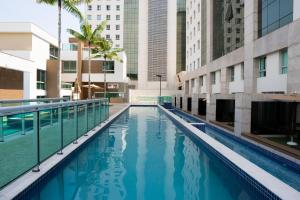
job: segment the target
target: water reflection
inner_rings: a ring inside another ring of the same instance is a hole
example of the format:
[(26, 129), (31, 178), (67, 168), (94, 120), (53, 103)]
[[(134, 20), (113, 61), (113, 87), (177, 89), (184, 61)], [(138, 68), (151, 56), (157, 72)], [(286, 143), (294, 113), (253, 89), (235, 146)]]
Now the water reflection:
[(115, 200), (120, 199), (198, 199), (250, 199), (254, 197), (249, 194), (246, 186), (228, 169), (223, 166), (225, 165), (215, 158), (188, 137), (183, 134), (182, 130), (178, 129), (166, 116), (162, 114), (155, 108), (130, 108), (129, 112), (123, 115), (104, 132), (88, 144), (78, 155), (73, 158), (50, 179), (47, 183), (31, 193), (30, 199), (111, 199)]

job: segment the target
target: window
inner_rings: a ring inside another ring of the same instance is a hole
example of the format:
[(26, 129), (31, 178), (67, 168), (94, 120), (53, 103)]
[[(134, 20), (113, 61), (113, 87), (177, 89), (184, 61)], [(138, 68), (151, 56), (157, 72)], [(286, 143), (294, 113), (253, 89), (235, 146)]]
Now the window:
[(198, 40), (197, 43), (197, 49), (200, 50), (200, 40)]
[(76, 61), (62, 61), (62, 72), (65, 73), (76, 73)]
[(116, 5), (116, 10), (119, 11), (120, 11), (120, 5)]
[(120, 30), (120, 25), (116, 25), (116, 30)]
[(37, 89), (45, 90), (46, 88), (46, 71), (38, 69), (37, 72)]
[(106, 20), (110, 20), (110, 15), (106, 15)]
[(101, 10), (101, 5), (97, 5), (97, 10)]
[(241, 80), (244, 80), (244, 63), (241, 63)]
[(120, 35), (116, 35), (116, 40), (120, 40)]
[(258, 10), (258, 21), (259, 19), (258, 28), (258, 33), (259, 37), (263, 36), (287, 24), (293, 21), (293, 0), (261, 0), (259, 1)]
[(106, 30), (110, 30), (110, 25), (106, 25)]
[(197, 61), (197, 68), (200, 68), (200, 58), (198, 58)]
[(202, 88), (203, 86), (204, 82), (203, 84), (204, 80), (203, 82), (203, 76), (200, 76), (199, 79), (199, 84)]
[(116, 15), (116, 20), (120, 20), (120, 15)]
[(103, 63), (104, 71), (106, 71), (106, 73), (114, 73), (114, 61), (106, 61)]
[(92, 15), (87, 15), (88, 20), (92, 20)]
[(259, 59), (259, 77), (266, 77), (266, 57), (263, 57)]
[(106, 35), (106, 39), (110, 39), (110, 35)]
[(284, 51), (283, 49), (280, 53), (281, 61), (280, 59), (281, 65), (281, 74), (287, 74), (288, 70), (288, 51), (286, 48)]
[(65, 90), (71, 90), (72, 88), (72, 83), (62, 82), (61, 84), (61, 88)]
[(101, 15), (97, 15), (97, 20), (101, 20)]
[(216, 84), (216, 72), (212, 72), (211, 75), (211, 83), (212, 85)]
[(109, 6), (111, 5), (107, 5), (106, 8), (107, 11), (109, 11), (111, 7)]
[(230, 82), (234, 82), (234, 75), (235, 77), (234, 70), (234, 66), (230, 67), (229, 68), (229, 74)]
[(88, 5), (88, 10), (91, 11), (92, 9), (92, 5)]

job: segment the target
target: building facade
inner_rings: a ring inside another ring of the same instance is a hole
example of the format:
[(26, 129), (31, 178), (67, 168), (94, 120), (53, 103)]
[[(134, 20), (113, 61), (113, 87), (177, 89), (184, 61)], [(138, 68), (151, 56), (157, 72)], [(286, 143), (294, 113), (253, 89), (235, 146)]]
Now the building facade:
[[(185, 8), (185, 0), (179, 0), (176, 5), (172, 0), (159, 1), (155, 0), (148, 1), (144, 0), (130, 0), (98, 1), (94, 0), (91, 4), (86, 6), (86, 13), (89, 20), (94, 27), (105, 19), (111, 24), (120, 24), (120, 30), (113, 29), (111, 25), (109, 29), (105, 31), (103, 35), (111, 35), (109, 38), (117, 45), (115, 46), (124, 48), (127, 58), (127, 75), (132, 81), (132, 88), (143, 90), (147, 89), (158, 90), (160, 86), (160, 79), (157, 75), (161, 75), (162, 84), (162, 88), (166, 90), (171, 90), (176, 89), (174, 81), (176, 77), (176, 68), (182, 69), (185, 64), (185, 35)], [(120, 40), (116, 40), (112, 35), (120, 34)], [(119, 5), (120, 10), (116, 9)], [(117, 20), (119, 15), (120, 20)]]
[[(299, 54), (300, 42), (300, 2), (293, 0), (278, 0), (274, 1), (268, 0), (240, 1), (197, 0), (195, 1), (187, 1), (186, 33), (187, 47), (186, 51), (187, 61), (186, 68), (188, 73), (183, 77), (184, 87), (184, 95), (176, 95), (176, 105), (187, 111), (203, 117), (207, 120), (229, 129), (239, 136), (243, 134), (248, 136), (269, 135), (268, 139), (272, 140), (272, 133), (278, 136), (282, 135), (289, 142), (291, 136), (296, 136), (300, 129), (300, 101), (300, 68), (298, 64), (300, 60)], [(274, 118), (279, 115), (291, 117)]]
[(115, 48), (123, 48), (124, 34), (123, 35), (124, 29), (124, 0), (106, 0), (102, 1), (94, 0), (89, 4), (85, 6), (85, 10), (86, 16), (89, 22), (92, 26), (94, 28), (95, 28), (102, 22), (106, 20), (107, 22), (105, 29), (102, 34), (106, 39), (110, 39), (112, 41)]
[[(120, 56), (123, 61), (123, 63), (115, 61), (106, 61), (102, 58), (93, 58), (91, 62), (91, 74), (92, 96), (96, 98), (104, 97), (104, 65), (106, 70), (106, 97), (109, 97), (112, 102), (122, 102), (127, 101), (128, 89), (128, 79), (126, 75), (126, 58), (125, 53), (120, 53), (119, 57)], [(62, 53), (61, 51), (62, 69), (61, 73), (62, 75), (62, 86), (65, 92), (63, 94), (64, 97), (70, 97), (77, 98), (74, 89), (76, 78), (81, 88), (81, 98), (85, 99), (88, 98), (88, 50), (84, 47), (82, 43), (78, 42), (72, 38), (70, 38), (70, 43), (63, 44)], [(56, 61), (49, 61), (48, 64), (47, 70), (55, 75), (56, 71), (50, 70), (56, 65)], [(55, 84), (55, 80), (52, 79), (51, 84)]]
[(47, 75), (46, 71), (47, 65), (47, 61), (51, 59), (56, 59), (57, 55), (57, 40), (53, 37), (32, 23), (1, 22), (0, 27), (0, 99), (17, 99), (42, 98), (47, 96)]

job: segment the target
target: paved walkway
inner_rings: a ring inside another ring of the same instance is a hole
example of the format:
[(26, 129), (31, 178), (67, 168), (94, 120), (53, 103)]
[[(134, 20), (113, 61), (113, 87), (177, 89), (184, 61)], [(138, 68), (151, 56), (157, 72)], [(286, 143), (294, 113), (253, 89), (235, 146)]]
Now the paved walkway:
[(117, 104), (110, 104), (109, 110), (110, 116), (116, 113), (128, 105), (128, 103), (119, 103)]

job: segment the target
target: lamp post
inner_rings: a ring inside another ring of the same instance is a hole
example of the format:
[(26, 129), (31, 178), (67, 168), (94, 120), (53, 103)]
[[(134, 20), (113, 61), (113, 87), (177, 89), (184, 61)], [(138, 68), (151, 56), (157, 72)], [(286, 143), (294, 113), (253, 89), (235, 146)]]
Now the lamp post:
[(161, 80), (162, 76), (161, 75), (157, 75), (155, 76), (159, 77), (160, 81), (160, 98), (161, 96)]

